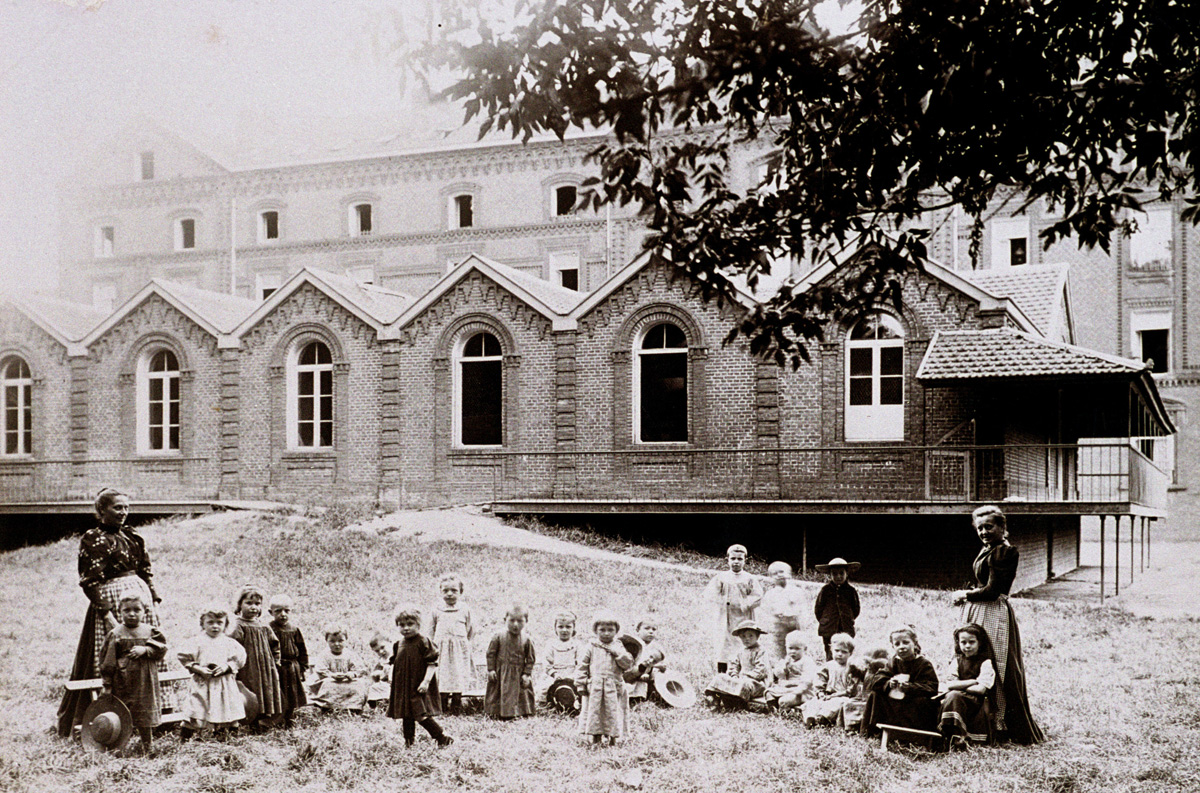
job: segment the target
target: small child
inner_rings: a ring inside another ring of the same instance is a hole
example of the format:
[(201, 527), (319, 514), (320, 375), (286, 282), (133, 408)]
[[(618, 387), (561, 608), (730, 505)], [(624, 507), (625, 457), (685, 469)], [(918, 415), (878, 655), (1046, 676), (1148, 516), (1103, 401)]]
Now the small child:
[(860, 603), (857, 590), (847, 582), (848, 574), (858, 570), (861, 565), (857, 562), (847, 562), (844, 558), (836, 557), (827, 564), (819, 564), (814, 567), (817, 571), (826, 574), (827, 582), (820, 590), (814, 603), (814, 610), (818, 625), (818, 633), (824, 644), (826, 661), (832, 660), (831, 637), (837, 633), (845, 633), (852, 637), (855, 635), (855, 620), (860, 612)]
[(754, 621), (746, 620), (736, 625), (732, 633), (743, 647), (732, 661), (726, 673), (718, 673), (710, 682), (705, 692), (711, 704), (719, 708), (724, 707), (743, 708), (752, 700), (764, 695), (768, 683), (770, 672), (764, 649), (758, 639), (764, 632)]
[(733, 633), (734, 629), (744, 621), (754, 621), (755, 610), (765, 593), (760, 582), (744, 570), (747, 554), (746, 546), (735, 544), (726, 549), (728, 570), (716, 573), (707, 585), (704, 594), (705, 598), (716, 605), (714, 628), (714, 643), (717, 673), (726, 672), (730, 662), (738, 656), (742, 646)]
[(498, 633), (491, 639), (487, 652), (488, 681), (485, 696), (485, 713), (492, 718), (510, 719), (532, 715), (536, 712), (532, 680), (535, 658), (533, 642), (523, 633), (529, 614), (521, 605), (513, 605), (505, 615), (506, 628)]
[(836, 725), (842, 717), (843, 707), (861, 692), (862, 674), (848, 662), (855, 648), (854, 639), (845, 633), (833, 634), (830, 640), (833, 656), (832, 660), (826, 661), (818, 671), (814, 688), (814, 698), (804, 704), (802, 712), (806, 726), (812, 727), (821, 724)]
[(141, 742), (139, 751), (147, 755), (151, 749), (153, 729), (161, 723), (161, 709), (158, 680), (158, 662), (164, 658), (167, 647), (165, 637), (159, 629), (144, 622), (146, 607), (139, 595), (121, 597), (116, 607), (120, 623), (109, 632), (101, 648), (99, 670), (105, 689), (127, 706)]
[(861, 664), (851, 664), (851, 670), (858, 684), (857, 693), (844, 704), (841, 714), (841, 724), (847, 732), (859, 732), (865, 710), (869, 686), (873, 679), (882, 674), (886, 674), (890, 663), (890, 651), (884, 647), (877, 647), (869, 651)]
[(634, 661), (633, 667), (624, 676), (629, 685), (629, 697), (631, 705), (649, 698), (656, 670), (665, 670), (666, 653), (661, 642), (656, 641), (658, 627), (656, 621), (646, 618), (637, 623), (635, 631), (643, 647)]
[(346, 649), (347, 632), (339, 623), (329, 623), (323, 630), (328, 649), (321, 654), (313, 669), (317, 678), (312, 687), (313, 704), (326, 711), (348, 711), (352, 713), (361, 713), (365, 705), (367, 696), (367, 682), (364, 678), (365, 668), (357, 654)]
[(376, 633), (370, 641), (369, 645), (376, 658), (370, 673), (370, 683), (367, 694), (367, 705), (372, 709), (382, 706), (386, 709), (391, 689), (391, 651), (388, 638), (380, 633)]
[(768, 566), (768, 572), (771, 582), (767, 587), (758, 610), (763, 619), (768, 635), (766, 646), (771, 663), (777, 663), (787, 657), (786, 644), (787, 634), (800, 629), (800, 616), (805, 607), (803, 589), (797, 585), (792, 578), (792, 567), (785, 562), (775, 561)]
[(473, 687), (472, 644), (474, 629), (470, 610), (461, 601), (465, 587), (457, 575), (445, 575), (439, 582), (443, 603), (434, 610), (431, 619), (430, 634), (439, 654), (439, 665), (438, 678), (442, 709), (449, 714), (461, 713), (463, 692)]
[(238, 617), (228, 634), (246, 649), (246, 662), (238, 671), (237, 679), (258, 697), (260, 714), (255, 723), (261, 725), (269, 724), (273, 717), (283, 714), (282, 695), (278, 671), (281, 659), (278, 639), (271, 627), (260, 621), (264, 599), (262, 590), (252, 585), (246, 585), (239, 593), (234, 612)]
[(950, 748), (966, 748), (968, 741), (983, 744), (993, 742), (992, 721), (987, 711), (994, 709), (996, 675), (993, 651), (987, 634), (981, 626), (971, 623), (958, 628), (954, 631), (955, 659), (951, 663), (949, 678), (945, 685), (946, 691), (940, 706), (938, 729), (946, 738)]
[(775, 681), (767, 691), (768, 700), (773, 700), (780, 711), (800, 707), (814, 696), (814, 684), (817, 674), (816, 664), (812, 658), (806, 655), (807, 648), (802, 635), (798, 630), (788, 633), (785, 640), (786, 656), (776, 664), (773, 671)]
[(444, 733), (434, 717), (440, 714), (440, 700), (437, 686), (438, 652), (432, 642), (420, 633), (421, 617), (419, 609), (413, 606), (400, 608), (396, 617), (396, 623), (402, 638), (393, 647), (392, 684), (387, 713), (390, 718), (402, 720), (403, 735), (406, 747), (412, 747), (415, 742), (415, 728), (418, 722), (441, 747), (450, 745), (454, 740)]
[(600, 744), (606, 736), (610, 746), (627, 732), (629, 706), (624, 677), (624, 672), (632, 667), (633, 659), (622, 643), (616, 640), (620, 627), (617, 618), (611, 612), (599, 611), (593, 619), (593, 631), (596, 637), (583, 648), (575, 676), (577, 689), (581, 697), (580, 728), (582, 733), (591, 736), (592, 744)]
[(572, 691), (574, 687), (573, 680), (578, 663), (579, 652), (581, 644), (576, 635), (577, 618), (573, 613), (564, 611), (556, 615), (554, 622), (555, 639), (551, 642), (547, 652), (547, 664), (545, 677), (541, 681), (538, 687), (538, 698), (545, 701), (552, 707), (568, 710), (573, 713), (575, 709), (549, 699), (555, 683), (564, 680), (571, 680)]
[(932, 698), (938, 691), (938, 678), (933, 665), (923, 657), (915, 631), (911, 627), (905, 626), (893, 630), (889, 636), (894, 654), (887, 669), (871, 678), (867, 683), (868, 692), (865, 710), (860, 730), (863, 735), (871, 735), (876, 731), (878, 723), (930, 731), (936, 727), (938, 708)]
[(180, 738), (184, 742), (197, 732), (212, 729), (220, 736), (236, 730), (236, 723), (245, 718), (244, 700), (238, 688), (236, 674), (246, 661), (246, 652), (242, 645), (224, 633), (229, 623), (225, 606), (214, 604), (201, 611), (199, 621), (202, 632), (188, 641), (180, 650), (177, 656), (181, 665), (192, 674), (189, 697), (184, 710), (186, 720), (181, 729)]
[(293, 600), (285, 594), (276, 594), (268, 601), (268, 611), (272, 617), (270, 625), (279, 641), (281, 662), (279, 668), (284, 727), (290, 728), (294, 726), (294, 710), (307, 704), (304, 682), (304, 678), (309, 662), (305, 641), (300, 629), (290, 623), (290, 613), (294, 605)]

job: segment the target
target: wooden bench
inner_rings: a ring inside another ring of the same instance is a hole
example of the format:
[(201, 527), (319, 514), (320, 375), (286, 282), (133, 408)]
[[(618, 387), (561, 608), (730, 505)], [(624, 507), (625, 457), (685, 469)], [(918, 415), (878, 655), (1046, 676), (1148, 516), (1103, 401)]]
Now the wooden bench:
[[(99, 677), (90, 679), (70, 680), (65, 683), (65, 689), (69, 691), (90, 691), (94, 693), (100, 691), (103, 686), (103, 680)], [(185, 670), (181, 668), (159, 673), (158, 678), (160, 684), (186, 680), (191, 680), (191, 674)], [(186, 716), (180, 711), (164, 711), (161, 715), (161, 724), (172, 724), (184, 721)]]
[(880, 723), (876, 727), (881, 731), (881, 748), (886, 750), (889, 739), (902, 739), (911, 743), (916, 743), (935, 751), (943, 748), (944, 738), (941, 733)]

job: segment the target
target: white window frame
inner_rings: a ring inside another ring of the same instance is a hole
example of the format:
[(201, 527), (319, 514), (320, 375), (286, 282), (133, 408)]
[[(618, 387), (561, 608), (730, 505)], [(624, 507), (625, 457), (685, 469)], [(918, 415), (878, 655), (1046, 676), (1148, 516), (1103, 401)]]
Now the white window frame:
[[(996, 268), (1004, 268), (1016, 266), (1027, 266), (1032, 263), (1032, 245), (1030, 239), (1030, 220), (1027, 215), (1007, 218), (993, 219), (990, 224), (991, 242), (991, 267)], [(1023, 265), (1013, 265), (1011, 254), (1011, 242), (1015, 239), (1025, 239), (1026, 259)]]
[[(447, 199), (447, 220), (449, 229), (477, 228), (478, 208), (475, 201), (475, 193), (470, 191), (458, 191), (449, 195)], [(471, 206), (471, 223), (467, 225), (461, 225), (461, 215), (457, 199), (464, 198), (470, 198)]]
[[(195, 250), (197, 246), (198, 228), (198, 223), (196, 217), (191, 215), (187, 215), (175, 219), (173, 224), (174, 236), (174, 250), (178, 251)], [(191, 246), (185, 246), (184, 223), (191, 221)]]
[[(0, 456), (11, 458), (16, 457), (27, 457), (32, 455), (32, 370), (25, 359), (17, 354), (0, 359), (0, 429), (2, 433), (0, 440)], [(9, 389), (16, 389), (15, 413), (16, 417), (15, 428), (9, 425), (10, 411), (14, 406), (9, 404)], [(8, 437), (15, 431), (17, 441), (15, 450), (10, 452), (8, 448)], [(18, 363), (19, 367), (15, 376), (9, 376), (8, 369), (14, 363)], [(25, 370), (23, 375), (20, 366)]]
[[(277, 244), (280, 240), (282, 236), (282, 212), (276, 208), (266, 208), (258, 211), (257, 216), (257, 240), (260, 245), (266, 245)], [(275, 216), (275, 237), (268, 236), (268, 227), (266, 215), (273, 212)]]
[(94, 242), (94, 258), (112, 258), (114, 255), (115, 241), (115, 226), (110, 224), (100, 224), (95, 227)]
[[(359, 237), (374, 236), (377, 223), (377, 215), (373, 201), (358, 200), (351, 203), (347, 206), (348, 216), (348, 232), (351, 237)], [(362, 205), (369, 207), (370, 223), (370, 229), (363, 230), (359, 209)]]
[[(504, 349), (498, 334), (491, 330), (476, 328), (462, 334), (455, 344), (454, 349), (452, 372), (452, 438), (455, 449), (463, 449), (482, 450), (503, 448), (504, 444), (506, 417), (504, 407), (505, 379), (504, 363)], [(462, 437), (463, 380), (462, 369), (464, 362), (471, 363), (499, 362), (501, 375), (501, 406), (501, 444), (465, 444)], [(500, 348), (500, 354), (495, 355), (473, 356), (466, 358), (463, 353), (468, 342), (478, 334), (486, 334), (491, 336)]]
[(1130, 316), (1130, 344), (1131, 356), (1139, 361), (1144, 361), (1145, 357), (1143, 349), (1141, 333), (1145, 331), (1167, 330), (1167, 358), (1165, 362), (1166, 370), (1154, 374), (1164, 375), (1172, 372), (1172, 344), (1173, 340), (1172, 313), (1170, 309), (1134, 310)]
[[(336, 391), (335, 372), (332, 353), (334, 349), (322, 338), (307, 337), (294, 344), (288, 356), (286, 369), (287, 399), (286, 421), (287, 425), (287, 446), (290, 451), (330, 451), (336, 447)], [(300, 436), (299, 399), (300, 375), (307, 372), (313, 376), (313, 432), (311, 445), (302, 445)], [(309, 344), (319, 343), (324, 346), (330, 357), (330, 363), (300, 364), (300, 357)], [(323, 394), (320, 389), (322, 372), (329, 372), (330, 392), (330, 412), (327, 417), (320, 411)], [(327, 421), (331, 424), (330, 443), (326, 445), (321, 444), (320, 425)]]
[[(904, 441), (904, 413), (906, 405), (907, 365), (904, 354), (904, 329), (902, 324), (890, 314), (881, 312), (869, 316), (878, 317), (882, 323), (901, 338), (895, 339), (851, 339), (854, 329), (869, 317), (861, 317), (846, 333), (843, 380), (844, 390), (844, 433), (846, 442)], [(901, 348), (901, 402), (897, 405), (880, 405), (882, 348)], [(870, 349), (872, 369), (871, 376), (872, 399), (869, 405), (851, 405), (851, 353), (852, 349)]]
[(1168, 207), (1157, 207), (1134, 213), (1132, 219), (1138, 223), (1138, 230), (1129, 236), (1129, 267), (1135, 270), (1167, 270), (1172, 269), (1174, 258), (1174, 211)]
[[(647, 446), (683, 446), (691, 442), (693, 430), (692, 417), (690, 413), (691, 397), (693, 385), (691, 376), (687, 333), (677, 322), (667, 320), (650, 323), (635, 336), (633, 347), (633, 363), (631, 419), (632, 437), (634, 445)], [(685, 417), (685, 440), (647, 441), (641, 439), (642, 419), (641, 402), (642, 364), (644, 356), (669, 355), (684, 355), (685, 387), (684, 405)], [(683, 334), (685, 346), (643, 349), (643, 345), (647, 335), (660, 325), (671, 325)]]
[(563, 272), (574, 270), (576, 274), (576, 286), (573, 291), (584, 292), (582, 274), (583, 276), (582, 259), (579, 251), (574, 250), (566, 251), (553, 251), (549, 253), (549, 268), (551, 276), (551, 282), (558, 286), (570, 289), (563, 281)]
[[(168, 347), (156, 347), (147, 351), (139, 357), (136, 378), (137, 452), (142, 455), (180, 455), (182, 404), (182, 384), (178, 355)], [(152, 445), (150, 416), (152, 400), (150, 393), (152, 381), (160, 382), (162, 397), (158, 400), (162, 405), (162, 445), (157, 448)], [(175, 370), (151, 371), (151, 363), (161, 353), (169, 353), (175, 360)], [(176, 430), (178, 441), (173, 449), (170, 444), (171, 428)], [(173, 400), (170, 396), (173, 380), (178, 398)], [(175, 402), (174, 416), (170, 409)]]

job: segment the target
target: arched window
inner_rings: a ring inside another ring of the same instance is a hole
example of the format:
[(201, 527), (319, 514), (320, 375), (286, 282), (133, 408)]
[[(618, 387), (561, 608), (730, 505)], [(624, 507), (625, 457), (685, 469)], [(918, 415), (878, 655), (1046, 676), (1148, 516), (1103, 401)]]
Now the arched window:
[(503, 359), (501, 346), (496, 336), (487, 332), (477, 332), (465, 340), (457, 357), (454, 417), (457, 421), (456, 441), (459, 446), (499, 446), (503, 444)]
[(898, 320), (888, 314), (876, 313), (864, 317), (850, 330), (846, 347), (846, 395), (845, 436), (847, 441), (880, 440), (902, 440), (904, 436), (904, 331)]
[(138, 450), (142, 453), (179, 451), (180, 445), (180, 371), (176, 355), (168, 349), (160, 348), (142, 357), (138, 370), (138, 396), (137, 400), (138, 420)]
[(636, 353), (636, 360), (634, 404), (635, 408), (634, 425), (635, 441), (645, 443), (688, 442), (688, 349), (686, 337), (682, 329), (672, 323), (661, 323), (651, 327), (642, 337)]
[(6, 359), (0, 364), (0, 413), (3, 423), (3, 455), (27, 455), (32, 453), (31, 410), (32, 379), (29, 367), (23, 359), (14, 356)]
[(333, 411), (334, 403), (333, 374), (334, 368), (329, 347), (321, 341), (310, 341), (299, 346), (290, 360), (289, 385), (289, 449), (327, 449), (333, 447)]

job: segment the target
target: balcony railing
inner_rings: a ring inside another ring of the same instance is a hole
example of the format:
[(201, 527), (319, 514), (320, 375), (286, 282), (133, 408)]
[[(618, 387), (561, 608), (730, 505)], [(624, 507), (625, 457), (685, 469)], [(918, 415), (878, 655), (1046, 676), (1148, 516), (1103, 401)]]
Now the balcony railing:
[(99, 489), (106, 486), (116, 487), (130, 494), (137, 501), (199, 500), (216, 498), (219, 481), (219, 461), (199, 457), (147, 456), (136, 458), (119, 458), (78, 461), (62, 460), (40, 460), (29, 458), (0, 458), (0, 503), (49, 502), (91, 500)]
[(1131, 503), (1157, 509), (1166, 508), (1167, 475), (1129, 443), (1019, 444), (996, 446), (860, 446), (765, 449), (693, 449), (641, 448), (615, 451), (463, 453), (451, 455), (452, 493), (490, 500), (701, 501), (746, 500), (889, 502), (932, 502)]

